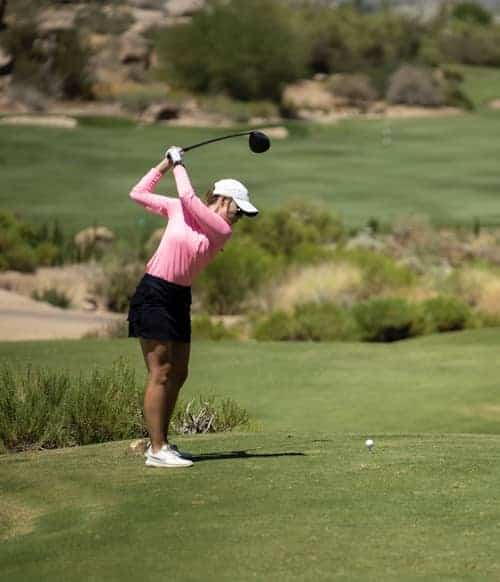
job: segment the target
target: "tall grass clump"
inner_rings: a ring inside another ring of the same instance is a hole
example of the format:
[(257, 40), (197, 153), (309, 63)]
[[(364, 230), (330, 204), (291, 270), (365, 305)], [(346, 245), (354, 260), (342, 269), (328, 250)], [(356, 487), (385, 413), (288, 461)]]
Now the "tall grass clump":
[(136, 382), (134, 372), (123, 360), (119, 360), (108, 370), (95, 369), (86, 375), (72, 376), (66, 371), (29, 367), (24, 370), (17, 370), (7, 364), (0, 366), (0, 441), (6, 449), (13, 451), (34, 448), (54, 448), (103, 442), (145, 435), (141, 409), (142, 390)]
[(181, 434), (193, 434), (230, 431), (236, 428), (250, 428), (251, 422), (248, 412), (233, 400), (229, 398), (219, 399), (213, 395), (209, 396), (199, 396), (186, 403), (181, 400), (177, 405), (171, 420), (172, 431)]
[[(118, 359), (109, 369), (94, 369), (75, 377), (65, 370), (54, 370), (30, 367), (19, 369), (5, 363), (0, 366), (0, 451), (18, 451), (31, 449), (56, 448), (143, 437), (147, 435), (142, 409), (143, 403), (143, 383), (137, 381), (134, 370), (122, 359)], [(188, 406), (179, 404), (175, 412), (173, 432), (204, 432), (227, 431), (239, 426), (246, 427), (249, 421), (248, 413), (231, 399), (200, 396)]]

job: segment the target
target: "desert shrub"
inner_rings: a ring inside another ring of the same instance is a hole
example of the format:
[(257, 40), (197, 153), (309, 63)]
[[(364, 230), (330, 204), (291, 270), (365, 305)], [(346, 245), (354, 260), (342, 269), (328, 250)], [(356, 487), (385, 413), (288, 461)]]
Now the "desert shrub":
[(456, 21), (440, 32), (435, 40), (436, 50), (441, 61), (473, 65), (494, 66), (500, 66), (500, 26), (492, 25), (487, 27), (466, 22)]
[(363, 289), (366, 297), (370, 297), (386, 291), (409, 287), (415, 284), (417, 280), (417, 276), (406, 266), (397, 264), (395, 260), (383, 254), (363, 249), (358, 249), (354, 250), (339, 250), (336, 254), (336, 258), (355, 265), (361, 269), (363, 274)]
[(37, 263), (37, 258), (35, 250), (27, 244), (21, 242), (21, 243), (12, 244), (2, 252), (4, 263), (7, 269), (10, 269), (28, 273), (36, 271)]
[(110, 370), (94, 370), (84, 376), (73, 377), (66, 371), (51, 370), (29, 367), (19, 371), (6, 364), (0, 367), (0, 440), (8, 450), (20, 450), (30, 448), (52, 448), (88, 444), (145, 435), (141, 409), (143, 388), (136, 383), (134, 373), (123, 360), (115, 363)]
[(366, 341), (375, 342), (392, 342), (420, 335), (423, 331), (422, 317), (420, 311), (416, 306), (409, 304), (406, 300), (398, 298), (389, 298), (385, 299), (374, 299), (362, 302), (354, 306), (353, 313), (361, 331), (362, 338)]
[(332, 303), (310, 303), (297, 306), (295, 310), (295, 317), (297, 328), (295, 339), (299, 340), (322, 341), (347, 341), (356, 339), (358, 335), (357, 326), (355, 321), (349, 311), (341, 308)]
[(47, 302), (57, 307), (65, 309), (71, 306), (71, 301), (64, 291), (61, 291), (56, 288), (51, 287), (40, 291), (36, 290), (32, 293), (31, 297), (37, 301)]
[(437, 107), (444, 104), (444, 96), (442, 90), (438, 84), (434, 79), (431, 72), (423, 68), (409, 65), (405, 65), (401, 67), (391, 76), (387, 92), (387, 99), (390, 103), (422, 106), (427, 107)]
[(383, 10), (368, 14), (352, 9), (347, 3), (335, 10), (328, 6), (321, 7), (314, 3), (304, 10), (303, 26), (307, 32), (310, 58), (309, 64), (313, 71), (325, 73), (346, 72), (367, 72), (383, 81), (389, 71), (403, 61), (412, 61), (418, 53), (422, 34), (422, 26), (414, 20), (391, 10)]
[[(282, 3), (269, 2), (265, 0), (231, 0), (227, 2), (208, 2), (203, 9), (195, 13), (189, 23), (171, 27), (156, 34), (156, 44), (161, 64), (167, 71), (166, 78), (179, 86), (196, 92), (209, 93), (225, 92), (232, 97), (243, 100), (262, 99), (279, 100), (284, 84), (301, 77), (304, 71), (305, 51), (302, 45), (300, 28), (295, 25), (295, 14), (292, 8)], [(175, 59), (170, 58), (172, 54), (176, 55)]]
[[(303, 245), (314, 245), (335, 243), (341, 240), (345, 235), (345, 229), (339, 217), (318, 205), (299, 201), (294, 201), (280, 209), (269, 212), (254, 221), (248, 220), (241, 223), (241, 231), (247, 234), (269, 253), (276, 256), (283, 255), (287, 260), (292, 261), (295, 255), (301, 253), (304, 249)], [(308, 246), (309, 252), (312, 247)]]
[(251, 425), (250, 417), (247, 411), (232, 399), (228, 398), (223, 399), (219, 399), (214, 396), (199, 396), (186, 403), (181, 401), (177, 403), (171, 422), (173, 432), (184, 434), (196, 434), (201, 433), (224, 432), (230, 431), (236, 428), (248, 429)]
[(467, 303), (457, 298), (440, 296), (426, 301), (422, 303), (422, 313), (429, 332), (446, 332), (463, 330), (468, 327), (472, 320), (472, 315), (471, 310)]
[(14, 85), (23, 85), (32, 87), (51, 97), (72, 99), (77, 98), (92, 98), (92, 81), (89, 66), (90, 53), (77, 29), (58, 31), (52, 34), (48, 42), (40, 42), (36, 20), (32, 13), (28, 11), (29, 17), (25, 14), (6, 30), (4, 37), (4, 43), (7, 50), (14, 57), (13, 80)]
[(93, 285), (93, 293), (102, 299), (107, 309), (114, 312), (123, 313), (128, 309), (130, 300), (141, 278), (144, 274), (144, 265), (139, 263), (125, 264), (119, 261), (113, 261), (104, 265), (104, 272), (102, 277)]
[(68, 261), (73, 261), (81, 259), (78, 254), (72, 240), (67, 238), (57, 220), (49, 224), (45, 223), (40, 226), (36, 226), (8, 211), (0, 211), (0, 263), (4, 269), (10, 269), (28, 272), (33, 272), (38, 265), (45, 266), (58, 265)]
[(451, 17), (458, 20), (462, 21), (486, 26), (492, 23), (493, 17), (491, 13), (477, 2), (466, 1), (454, 5), (451, 12)]
[(328, 86), (331, 91), (337, 96), (346, 99), (349, 104), (355, 106), (363, 106), (370, 102), (374, 101), (377, 97), (377, 91), (373, 85), (368, 75), (362, 74), (342, 74), (334, 77), (330, 82)]
[(271, 314), (256, 324), (253, 336), (260, 341), (288, 341), (294, 339), (296, 335), (296, 326), (293, 317), (284, 311), (276, 311)]
[(349, 311), (341, 308), (332, 303), (310, 303), (297, 306), (293, 314), (289, 314), (279, 310), (257, 323), (254, 332), (254, 336), (257, 340), (265, 341), (348, 341), (357, 339), (358, 331), (356, 323)]
[(213, 340), (231, 339), (235, 337), (233, 333), (229, 330), (226, 327), (221, 321), (214, 322), (209, 316), (205, 315), (206, 316), (196, 316), (192, 318), (192, 335), (194, 340), (206, 339)]
[[(0, 364), (0, 448), (15, 451), (37, 448), (55, 448), (142, 437), (147, 435), (142, 411), (143, 399), (143, 382), (136, 381), (135, 372), (123, 359), (119, 359), (108, 369), (94, 369), (75, 377), (65, 370), (52, 370), (28, 366), (18, 369), (7, 363)], [(247, 427), (250, 419), (247, 412), (231, 399), (200, 396), (188, 406), (179, 403), (173, 417), (173, 432), (205, 432), (226, 431), (238, 427)]]
[(39, 244), (36, 248), (36, 252), (37, 264), (41, 266), (52, 266), (60, 264), (61, 255), (61, 251), (55, 244), (48, 241), (44, 241)]
[(200, 291), (206, 309), (211, 313), (224, 314), (236, 313), (244, 308), (245, 303), (251, 294), (255, 294), (270, 275), (276, 263), (271, 256), (249, 237), (240, 236), (229, 244), (219, 256), (216, 261), (212, 262), (202, 273), (197, 281), (196, 286)]

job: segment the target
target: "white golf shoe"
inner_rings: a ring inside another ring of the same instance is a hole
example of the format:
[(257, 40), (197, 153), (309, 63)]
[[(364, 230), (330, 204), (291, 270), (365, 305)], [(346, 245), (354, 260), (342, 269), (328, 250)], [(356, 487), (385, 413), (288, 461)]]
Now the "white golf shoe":
[[(185, 459), (192, 460), (194, 456), (190, 453), (185, 451), (180, 451), (176, 445), (168, 443), (167, 443), (163, 446), (165, 446), (174, 454), (180, 457)], [(147, 458), (148, 454), (152, 451), (151, 444), (148, 444), (144, 453), (144, 457)]]
[(192, 461), (181, 456), (178, 451), (172, 449), (170, 445), (164, 444), (160, 450), (155, 453), (154, 454), (151, 445), (145, 454), (146, 459), (145, 464), (147, 466), (154, 467), (177, 468), (185, 468), (193, 465)]

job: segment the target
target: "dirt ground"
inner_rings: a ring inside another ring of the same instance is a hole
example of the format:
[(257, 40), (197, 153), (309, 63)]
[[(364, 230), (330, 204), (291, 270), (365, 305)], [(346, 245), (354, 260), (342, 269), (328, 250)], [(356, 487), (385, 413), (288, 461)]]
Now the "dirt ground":
[[(41, 268), (31, 275), (12, 271), (0, 273), (0, 341), (42, 340), (51, 339), (79, 338), (88, 334), (106, 335), (107, 327), (117, 322), (123, 321), (126, 316), (109, 312), (99, 307), (92, 294), (91, 289), (99, 268), (91, 265), (72, 265), (64, 268)], [(62, 309), (43, 302), (36, 301), (31, 298), (32, 292), (36, 290), (40, 292), (51, 287), (63, 291), (71, 299), (71, 309)]]

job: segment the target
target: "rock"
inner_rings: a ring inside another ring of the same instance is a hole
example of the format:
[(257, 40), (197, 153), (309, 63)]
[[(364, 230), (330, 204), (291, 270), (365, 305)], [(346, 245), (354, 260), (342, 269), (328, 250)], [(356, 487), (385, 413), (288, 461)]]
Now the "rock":
[(347, 250), (359, 249), (359, 248), (372, 250), (376, 251), (384, 249), (384, 244), (367, 233), (361, 232), (355, 237), (349, 240), (346, 246)]
[(72, 8), (67, 8), (59, 7), (57, 8), (48, 8), (40, 11), (38, 18), (38, 26), (39, 32), (45, 35), (61, 31), (71, 30), (75, 27), (76, 10)]
[(205, 5), (205, 0), (169, 0), (165, 7), (168, 15), (174, 17), (191, 16)]
[(129, 445), (128, 452), (131, 454), (144, 454), (149, 444), (149, 439), (138, 439), (131, 441)]
[(125, 33), (120, 40), (121, 43), (118, 56), (119, 59), (122, 64), (141, 63), (147, 69), (149, 66), (150, 46), (147, 40), (141, 36), (130, 33)]
[(178, 105), (166, 102), (155, 103), (148, 107), (148, 108), (141, 117), (141, 121), (145, 123), (152, 123), (174, 119), (178, 119), (182, 108)]
[(74, 238), (74, 242), (81, 252), (82, 251), (94, 245), (102, 247), (105, 247), (111, 244), (115, 239), (114, 233), (106, 227), (90, 227), (83, 230), (76, 234)]
[(335, 97), (325, 88), (321, 82), (310, 80), (303, 80), (286, 87), (283, 93), (282, 102), (285, 108), (294, 111), (312, 110), (323, 113), (333, 111), (335, 107)]

